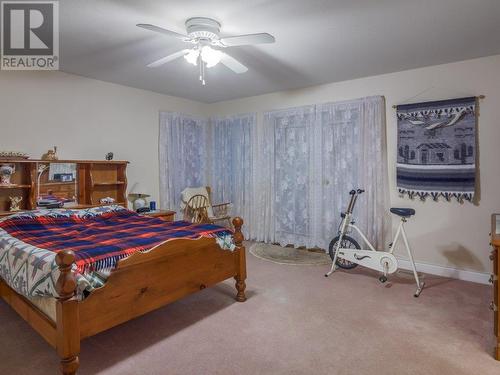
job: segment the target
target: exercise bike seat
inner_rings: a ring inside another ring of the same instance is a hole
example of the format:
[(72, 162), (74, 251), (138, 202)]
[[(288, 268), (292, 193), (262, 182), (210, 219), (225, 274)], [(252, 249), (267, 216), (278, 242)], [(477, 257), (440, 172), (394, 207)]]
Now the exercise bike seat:
[(414, 215), (415, 214), (415, 210), (411, 208), (390, 208), (390, 212), (396, 215), (403, 217), (409, 217)]

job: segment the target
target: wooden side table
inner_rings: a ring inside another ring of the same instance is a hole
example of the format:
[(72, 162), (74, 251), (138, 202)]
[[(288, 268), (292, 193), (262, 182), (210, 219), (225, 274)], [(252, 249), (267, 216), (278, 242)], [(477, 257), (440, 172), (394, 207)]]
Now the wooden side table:
[(153, 211), (141, 213), (141, 215), (152, 217), (160, 218), (161, 219), (169, 222), (174, 221), (174, 217), (176, 213), (175, 211), (165, 210), (156, 210), (154, 211)]

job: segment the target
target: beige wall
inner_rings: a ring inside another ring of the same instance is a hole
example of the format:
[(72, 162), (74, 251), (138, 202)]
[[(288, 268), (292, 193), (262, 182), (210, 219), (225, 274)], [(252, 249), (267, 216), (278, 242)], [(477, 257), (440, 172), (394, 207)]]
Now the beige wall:
[[(282, 92), (208, 105), (58, 72), (0, 72), (0, 150), (22, 150), (37, 158), (52, 145), (58, 145), (61, 158), (103, 158), (106, 152), (113, 151), (116, 158), (130, 160), (129, 187), (140, 181), (143, 190), (152, 194), (158, 200), (158, 111), (172, 110), (199, 115), (218, 115), (258, 111), (258, 120), (262, 121), (262, 111), (301, 105), (343, 100), (373, 95), (385, 95), (387, 108), (388, 148), (392, 206), (408, 206), (416, 208), (417, 214), (407, 227), (415, 251), (416, 259), (420, 262), (482, 272), (489, 272), (488, 248), (489, 216), (494, 211), (500, 212), (500, 118), (497, 107), (500, 102), (500, 56), (473, 60), (319, 86), (293, 91)], [(424, 203), (399, 198), (395, 186), (396, 122), (392, 105), (405, 102), (425, 90), (429, 90), (414, 100), (418, 101), (484, 94), (487, 98), (481, 102), (479, 129), (481, 185), (479, 205), (428, 201)]]
[(158, 200), (159, 192), (158, 161), (158, 128), (160, 110), (172, 110), (201, 115), (206, 111), (204, 104), (60, 72), (24, 72), (0, 71), (0, 150), (16, 150), (23, 151), (36, 158), (41, 156), (49, 148), (57, 144), (59, 158), (78, 159), (96, 159), (103, 160), (106, 152), (113, 151), (116, 159), (129, 160), (128, 176), (129, 188), (139, 181), (141, 191), (152, 194), (153, 199)]
[[(499, 113), (500, 95), (500, 56), (495, 56), (461, 62), (318, 86), (292, 91), (280, 92), (237, 100), (216, 103), (209, 107), (210, 113), (214, 115), (249, 112), (258, 112), (258, 121), (262, 121), (262, 113), (266, 110), (284, 108), (295, 106), (345, 100), (374, 95), (383, 95), (386, 99), (390, 194), (392, 206), (406, 206), (416, 208), (417, 214), (407, 226), (410, 241), (413, 246), (416, 260), (420, 262), (466, 270), (489, 272), (491, 267), (488, 259), (489, 249), (490, 213), (500, 211), (500, 117)], [(481, 101), (479, 125), (480, 177), (480, 201), (477, 206), (467, 203), (461, 205), (455, 202), (421, 202), (399, 197), (395, 185), (395, 168), (397, 135), (395, 112), (391, 105), (411, 102), (411, 98), (427, 89), (427, 91), (414, 100), (419, 101), (485, 94), (487, 99)]]

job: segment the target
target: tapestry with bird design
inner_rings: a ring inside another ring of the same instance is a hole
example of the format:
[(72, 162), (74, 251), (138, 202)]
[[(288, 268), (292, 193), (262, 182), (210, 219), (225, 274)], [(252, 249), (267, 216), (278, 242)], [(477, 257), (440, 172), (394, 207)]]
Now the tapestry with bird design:
[(447, 200), (455, 199), (461, 202), (473, 200), (476, 182), (476, 125), (477, 121), (476, 110), (476, 97), (463, 98), (401, 105), (397, 106), (398, 141), (397, 150), (397, 186), (400, 194), (407, 195), (411, 198), (418, 197), (423, 200), (429, 197), (436, 201), (441, 197)]

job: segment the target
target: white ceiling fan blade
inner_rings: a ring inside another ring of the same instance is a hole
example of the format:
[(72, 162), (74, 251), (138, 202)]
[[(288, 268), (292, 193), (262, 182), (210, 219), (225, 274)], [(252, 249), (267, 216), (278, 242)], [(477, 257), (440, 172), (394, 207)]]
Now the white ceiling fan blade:
[(275, 37), (267, 33), (259, 33), (257, 34), (253, 34), (243, 35), (225, 38), (223, 38), (219, 41), (224, 45), (229, 47), (232, 46), (251, 45), (256, 44), (275, 43)]
[(185, 39), (189, 39), (188, 35), (184, 35), (170, 30), (168, 30), (154, 25), (148, 24), (137, 24), (138, 27), (155, 32), (161, 33), (165, 35), (178, 38), (183, 40)]
[(220, 62), (227, 67), (233, 71), (238, 74), (244, 73), (249, 70), (248, 69), (247, 67), (229, 55), (225, 53), (222, 53), (222, 56)]
[(162, 58), (147, 65), (147, 67), (152, 68), (160, 66), (176, 59), (182, 57), (187, 54), (190, 50), (189, 49), (186, 49), (179, 51)]

